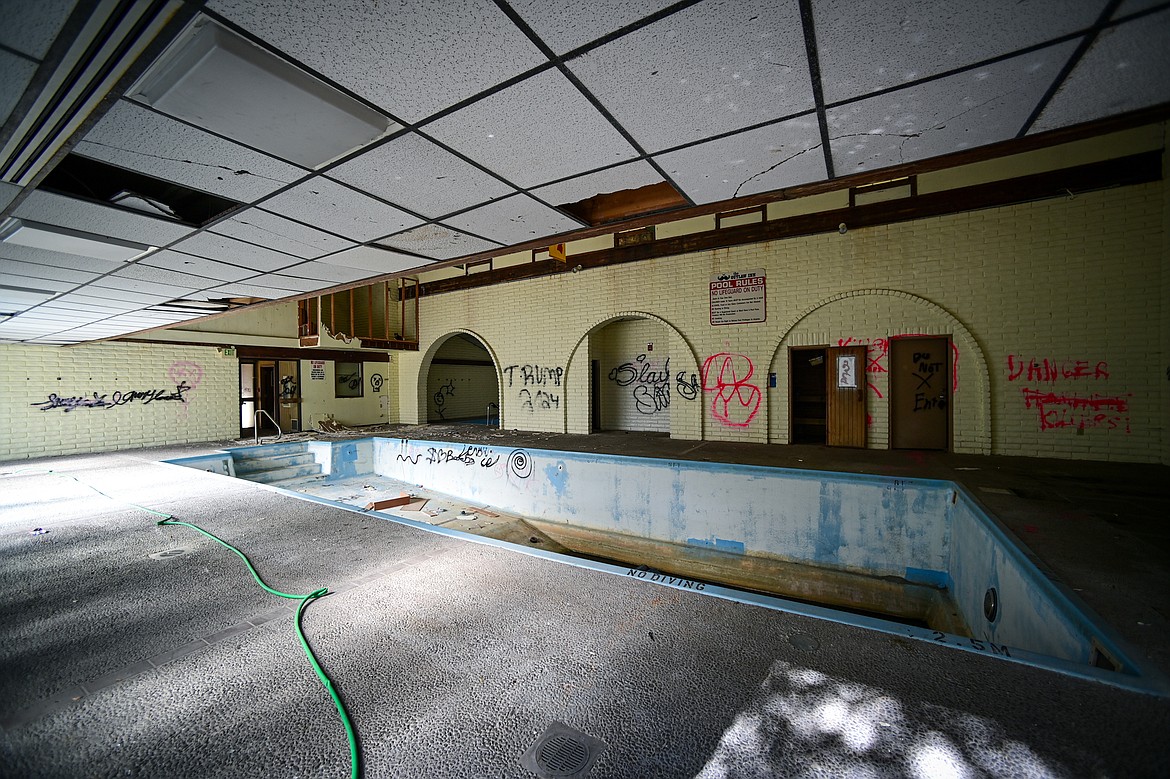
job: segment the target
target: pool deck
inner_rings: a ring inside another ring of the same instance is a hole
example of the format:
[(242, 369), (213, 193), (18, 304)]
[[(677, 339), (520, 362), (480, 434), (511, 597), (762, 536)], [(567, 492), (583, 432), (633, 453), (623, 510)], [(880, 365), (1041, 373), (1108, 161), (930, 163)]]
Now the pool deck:
[[(296, 643), (290, 604), (257, 588), (236, 556), (186, 527), (155, 525), (158, 518), (128, 503), (168, 513), (216, 533), (248, 553), (271, 585), (286, 592), (333, 591), (305, 611), (304, 631), (346, 703), (358, 734), (365, 777), (533, 777), (520, 760), (550, 723), (560, 721), (606, 743), (589, 777), (955, 776), (1165, 776), (1170, 759), (1170, 699), (842, 624), (746, 605), (437, 534), (288, 496), (252, 483), (159, 463), (232, 445), (224, 442), (0, 464), (0, 776), (345, 777), (350, 771), (344, 729)], [(468, 426), (396, 428), (381, 435), (957, 480), (1029, 548), (1042, 568), (1073, 590), (1149, 664), (1170, 674), (1170, 470), (1164, 466), (684, 441), (633, 434), (565, 435), (503, 432)], [(150, 555), (177, 548), (186, 553), (155, 559)]]

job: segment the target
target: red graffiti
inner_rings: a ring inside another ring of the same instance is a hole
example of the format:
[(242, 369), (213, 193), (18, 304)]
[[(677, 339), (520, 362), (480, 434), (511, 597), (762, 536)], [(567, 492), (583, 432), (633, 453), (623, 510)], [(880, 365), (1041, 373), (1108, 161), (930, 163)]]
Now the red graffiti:
[[(923, 334), (898, 334), (889, 339), (881, 338), (863, 338), (849, 337), (837, 340), (837, 346), (841, 347), (850, 346), (865, 346), (867, 363), (866, 368), (867, 373), (888, 373), (888, 369), (885, 364), (889, 349), (890, 340), (905, 338), (926, 338), (939, 337)], [(957, 391), (958, 387), (959, 348), (952, 342), (951, 346), (953, 355), (952, 366), (952, 391)], [(873, 382), (867, 381), (868, 388), (880, 399), (884, 399), (884, 395)], [(873, 416), (867, 413), (867, 426), (873, 426)]]
[(749, 381), (755, 371), (751, 359), (742, 354), (720, 353), (707, 358), (701, 368), (702, 385), (705, 392), (715, 393), (712, 401), (711, 412), (715, 419), (728, 427), (747, 427), (758, 412), (762, 398), (761, 390)]
[(1030, 382), (1055, 383), (1058, 379), (1073, 380), (1085, 379), (1098, 380), (1109, 378), (1108, 365), (1104, 360), (1091, 365), (1090, 361), (1067, 359), (1062, 361), (1046, 358), (1039, 360), (1031, 358), (1026, 361), (1018, 355), (1008, 354), (1007, 359), (1008, 382), (1023, 378)]
[(1027, 409), (1035, 408), (1039, 416), (1041, 430), (1047, 430), (1073, 427), (1079, 429), (1100, 427), (1114, 430), (1124, 425), (1125, 433), (1130, 433), (1128, 399), (1132, 394), (1113, 396), (1102, 396), (1095, 393), (1088, 397), (1071, 394), (1062, 394), (1023, 387), (1022, 391)]

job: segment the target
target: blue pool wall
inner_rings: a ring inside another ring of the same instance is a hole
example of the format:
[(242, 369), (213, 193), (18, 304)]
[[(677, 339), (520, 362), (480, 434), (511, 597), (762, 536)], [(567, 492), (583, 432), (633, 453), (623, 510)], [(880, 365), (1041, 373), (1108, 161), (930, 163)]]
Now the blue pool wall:
[[(744, 554), (762, 554), (786, 560), (883, 576), (894, 576), (948, 590), (974, 638), (974, 649), (1007, 656), (1008, 647), (1087, 666), (1097, 650), (1105, 652), (1126, 674), (1143, 675), (1108, 628), (1092, 618), (1075, 597), (1053, 583), (968, 493), (948, 481), (630, 457), (416, 440), (376, 438), (337, 442), (315, 441), (259, 447), (269, 453), (310, 451), (323, 470), (322, 479), (337, 480), (376, 474), (510, 513), (599, 530)], [(233, 458), (255, 454), (257, 446), (172, 462), (231, 475)], [(997, 590), (1000, 611), (991, 622), (984, 617), (984, 596), (991, 586)]]

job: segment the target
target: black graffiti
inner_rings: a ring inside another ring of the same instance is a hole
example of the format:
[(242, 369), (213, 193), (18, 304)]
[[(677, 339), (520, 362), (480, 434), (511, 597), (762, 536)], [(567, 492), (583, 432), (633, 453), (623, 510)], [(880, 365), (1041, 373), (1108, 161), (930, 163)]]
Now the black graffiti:
[(525, 479), (529, 477), (533, 470), (533, 463), (526, 451), (517, 449), (512, 451), (508, 456), (507, 467), (508, 473), (521, 479)]
[(413, 465), (417, 465), (423, 454), (409, 455), (397, 454), (397, 461), (401, 462), (404, 461), (409, 462)]
[(111, 394), (101, 394), (94, 392), (89, 396), (62, 397), (54, 393), (50, 394), (46, 400), (29, 405), (44, 411), (60, 409), (67, 413), (77, 408), (114, 408), (134, 402), (140, 402), (144, 405), (154, 402), (178, 401), (184, 404), (188, 402), (185, 396), (192, 388), (185, 380), (176, 384), (173, 392), (162, 389), (116, 391)]
[(534, 395), (528, 388), (520, 389), (519, 396), (522, 402), (522, 407), (532, 413), (537, 407), (545, 410), (559, 408), (560, 396), (543, 390), (537, 390)]
[(687, 380), (685, 371), (680, 371), (676, 376), (676, 390), (679, 396), (686, 400), (693, 400), (698, 397), (700, 389), (699, 383), (696, 374), (692, 373)]
[(293, 376), (282, 376), (280, 380), (280, 397), (283, 399), (296, 397), (297, 391), (297, 382)]
[(429, 447), (426, 462), (432, 464), (444, 464), (454, 462), (463, 463), (466, 467), (478, 463), (481, 467), (489, 468), (495, 465), (499, 460), (499, 455), (495, 455), (488, 449), (476, 446), (465, 446), (462, 451), (457, 452), (450, 448), (443, 448)]
[(455, 395), (453, 379), (448, 379), (446, 383), (439, 388), (434, 394), (433, 399), (437, 412), (440, 418), (445, 420), (444, 408), (446, 397)]
[(670, 395), (669, 384), (664, 383), (651, 386), (641, 385), (634, 388), (633, 395), (637, 411), (645, 415), (650, 415), (669, 408), (670, 402)]
[(564, 373), (564, 367), (543, 367), (533, 364), (524, 365), (512, 365), (504, 368), (503, 372), (507, 374), (509, 387), (514, 386), (516, 378), (515, 373), (519, 370), (521, 386), (561, 386)]
[(371, 389), (375, 393), (379, 393), (384, 383), (384, 379), (381, 374), (375, 373), (370, 376)]
[(651, 384), (668, 383), (670, 379), (669, 366), (669, 356), (666, 360), (661, 371), (654, 370), (652, 363), (648, 362), (646, 354), (641, 354), (634, 361), (624, 363), (611, 370), (608, 377), (612, 381), (623, 387), (634, 383), (643, 384)]
[(338, 374), (336, 378), (337, 383), (347, 385), (350, 390), (355, 390), (360, 386), (361, 380), (360, 370), (355, 372), (346, 374)]
[(704, 590), (706, 585), (702, 582), (698, 582), (680, 577), (673, 577), (662, 573), (634, 568), (630, 568), (627, 575), (640, 579), (647, 580), (654, 582), (660, 582), (683, 589), (693, 589), (699, 591)]

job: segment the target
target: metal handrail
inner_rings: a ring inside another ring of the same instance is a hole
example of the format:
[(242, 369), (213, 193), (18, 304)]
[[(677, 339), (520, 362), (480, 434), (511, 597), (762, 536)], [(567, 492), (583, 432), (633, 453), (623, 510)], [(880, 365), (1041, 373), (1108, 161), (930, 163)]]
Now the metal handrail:
[(492, 409), (496, 409), (496, 413), (497, 425), (499, 422), (499, 418), (498, 405), (494, 402), (489, 402), (487, 405), (487, 410), (485, 418), (485, 427), (490, 426), (492, 417)]
[(277, 421), (264, 409), (258, 409), (254, 414), (254, 443), (258, 445), (261, 441), (259, 434), (259, 427), (258, 422), (261, 415), (266, 416), (276, 428), (278, 432), (276, 439), (277, 440), (283, 436), (281, 428)]

